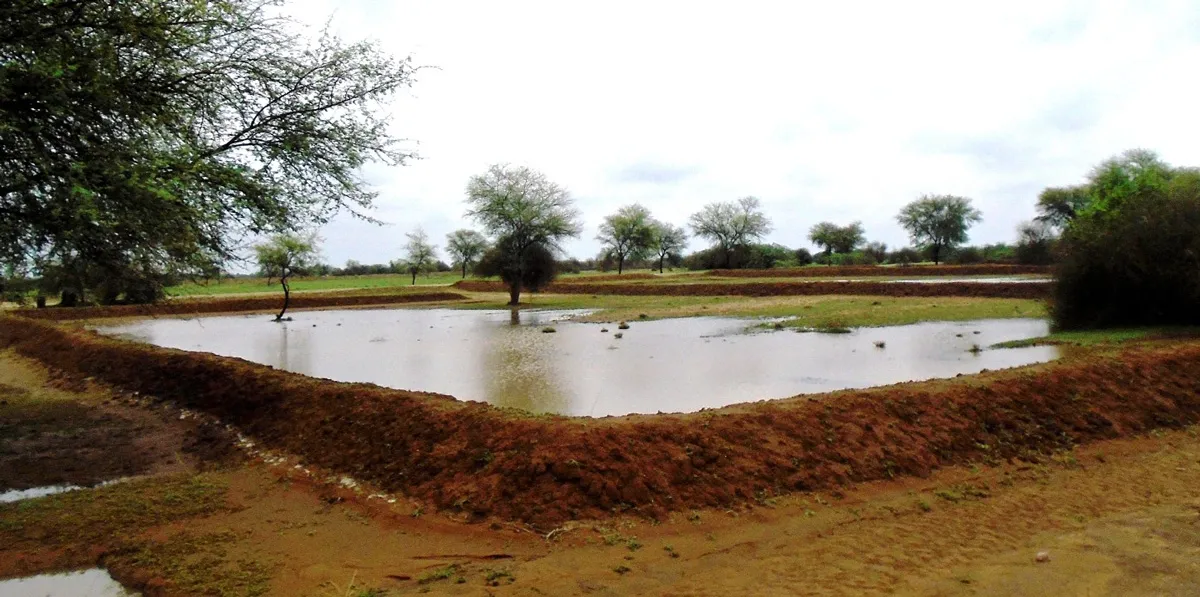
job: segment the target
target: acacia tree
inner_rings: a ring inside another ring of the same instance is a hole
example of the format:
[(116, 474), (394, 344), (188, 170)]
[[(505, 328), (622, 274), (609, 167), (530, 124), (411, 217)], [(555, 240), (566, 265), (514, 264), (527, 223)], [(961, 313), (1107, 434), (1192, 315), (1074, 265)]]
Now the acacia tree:
[(467, 229), (460, 229), (446, 235), (447, 241), (446, 250), (454, 262), (461, 267), (463, 280), (465, 279), (468, 269), (490, 248), (486, 237), (476, 231)]
[(824, 248), (824, 252), (827, 257), (833, 253), (843, 254), (852, 252), (864, 243), (865, 237), (862, 221), (856, 221), (846, 226), (839, 226), (831, 222), (819, 222), (811, 228), (809, 234), (809, 239), (818, 246)]
[(257, 262), (261, 272), (268, 280), (269, 285), (273, 279), (278, 279), (284, 291), (284, 303), (282, 309), (275, 318), (276, 322), (282, 321), (290, 302), (290, 289), (289, 280), (292, 275), (312, 265), (316, 261), (318, 240), (315, 235), (278, 234), (273, 236), (269, 240), (254, 247)]
[(542, 173), (529, 168), (504, 165), (492, 165), (485, 174), (470, 177), (467, 187), (467, 216), (476, 220), (486, 231), (497, 238), (494, 248), (497, 258), (496, 273), (509, 285), (510, 305), (518, 306), (523, 279), (538, 279), (528, 275), (531, 264), (544, 262), (530, 258), (534, 250), (552, 253), (561, 249), (559, 243), (566, 238), (579, 236), (581, 229), (578, 219), (579, 215), (567, 190), (550, 180)]
[(194, 273), (232, 259), (244, 235), (298, 229), (323, 222), (339, 210), (363, 215), (374, 199), (357, 172), (368, 160), (400, 165), (411, 155), (388, 130), (388, 116), (376, 108), (396, 91), (410, 85), (414, 70), (408, 60), (395, 60), (368, 43), (346, 43), (326, 32), (311, 38), (279, 9), (282, 0), (227, 0), (220, 2), (146, 2), (10, 0), (0, 3), (0, 261), (6, 264), (65, 267), (81, 282), (119, 280), (166, 272)]
[(618, 274), (623, 273), (623, 265), (626, 259), (639, 259), (644, 257), (650, 248), (653, 238), (652, 219), (648, 210), (639, 204), (633, 204), (619, 209), (616, 213), (606, 217), (600, 227), (596, 240), (600, 241), (607, 255), (618, 260)]
[(733, 252), (736, 248), (746, 246), (772, 231), (771, 221), (760, 211), (760, 202), (756, 197), (748, 196), (735, 201), (710, 203), (689, 218), (689, 222), (696, 236), (711, 240), (723, 254), (726, 266), (731, 266)]
[(684, 228), (655, 220), (651, 223), (652, 235), (650, 247), (658, 257), (660, 274), (664, 272), (664, 263), (669, 258), (678, 258), (686, 246), (687, 240), (687, 235)]
[(429, 243), (426, 233), (419, 227), (412, 232), (406, 234), (407, 241), (405, 245), (405, 258), (403, 262), (404, 269), (412, 275), (412, 285), (415, 285), (417, 274), (427, 272), (436, 267), (436, 246)]
[(966, 241), (968, 237), (967, 231), (972, 224), (982, 220), (981, 212), (971, 206), (970, 198), (947, 195), (925, 195), (903, 207), (896, 219), (907, 230), (913, 243), (920, 248), (928, 248), (935, 263), (940, 263), (940, 255), (944, 249), (951, 248)]

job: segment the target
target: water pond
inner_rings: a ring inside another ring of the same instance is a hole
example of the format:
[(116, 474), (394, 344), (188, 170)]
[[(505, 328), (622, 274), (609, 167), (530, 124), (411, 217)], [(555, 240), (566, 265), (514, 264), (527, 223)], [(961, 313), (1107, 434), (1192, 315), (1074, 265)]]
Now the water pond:
[(132, 597), (140, 594), (128, 590), (112, 579), (106, 571), (97, 568), (87, 570), (65, 573), (40, 575), (31, 577), (7, 580), (0, 580), (0, 597), (40, 597), (44, 596), (65, 597)]
[(263, 315), (148, 320), (99, 328), (100, 332), (174, 348), (238, 357), (310, 376), (432, 392), (536, 412), (584, 416), (691, 411), (751, 401), (968, 374), (1047, 361), (1058, 357), (1056, 347), (971, 350), (995, 343), (1046, 335), (1047, 322), (1035, 319), (1006, 319), (965, 322), (934, 322), (903, 326), (856, 329), (844, 334), (800, 333), (791, 330), (745, 333), (757, 320), (722, 318), (690, 318), (630, 322), (630, 329), (618, 330), (615, 324), (563, 322), (578, 311), (525, 311), (517, 318), (508, 311), (436, 309), (380, 309), (300, 312), (292, 322), (275, 323)]

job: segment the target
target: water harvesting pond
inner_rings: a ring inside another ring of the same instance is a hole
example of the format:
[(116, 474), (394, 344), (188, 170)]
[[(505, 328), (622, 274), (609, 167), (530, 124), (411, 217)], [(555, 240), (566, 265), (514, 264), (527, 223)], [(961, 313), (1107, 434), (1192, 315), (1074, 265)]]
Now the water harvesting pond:
[(1003, 319), (962, 322), (932, 322), (901, 326), (853, 329), (848, 333), (801, 333), (791, 330), (752, 330), (759, 320), (703, 317), (630, 322), (629, 329), (619, 330), (617, 325), (566, 321), (579, 311), (497, 311), (441, 309), (380, 309), (301, 312), (291, 322), (275, 323), (261, 315), (146, 320), (98, 328), (99, 332), (162, 346), (237, 357), (310, 376), (445, 394), (538, 413), (590, 416), (693, 411), (745, 402), (967, 374), (1046, 361), (1057, 358), (1057, 348), (1045, 346), (987, 350), (990, 344), (1045, 335), (1049, 325), (1040, 319)]

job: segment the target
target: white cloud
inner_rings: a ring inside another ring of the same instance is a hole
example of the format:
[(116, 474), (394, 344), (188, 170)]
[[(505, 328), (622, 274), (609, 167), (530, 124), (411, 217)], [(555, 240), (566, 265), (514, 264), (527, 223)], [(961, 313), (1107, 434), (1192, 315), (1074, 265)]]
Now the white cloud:
[(628, 202), (641, 202), (661, 218), (682, 224), (703, 203), (756, 194), (777, 226), (768, 240), (803, 247), (808, 227), (819, 220), (864, 220), (869, 237), (898, 247), (907, 241), (893, 214), (922, 192), (972, 196), (986, 219), (972, 231), (972, 242), (1011, 241), (1017, 223), (1032, 216), (1036, 194), (1043, 186), (1075, 183), (1096, 162), (1134, 146), (1158, 150), (1170, 163), (1200, 165), (1198, 91), (1191, 73), (1200, 61), (1200, 7), (1192, 2), (1014, 2), (985, 6), (965, 2), (725, 3), (620, 1), (589, 5), (558, 2), (391, 2), (380, 0), (299, 0), (289, 5), (294, 16), (317, 25), (328, 19), (345, 38), (376, 38), (391, 52), (437, 68), (422, 71), (410, 94), (393, 102), (396, 134), (418, 141), (422, 159), (402, 168), (370, 168), (366, 174), (380, 193), (377, 217), (394, 225), (381, 228), (341, 219), (323, 229), (329, 261), (382, 262), (398, 256), (404, 232), (421, 224), (435, 240), (464, 225), (462, 201), (466, 179), (495, 162), (527, 163), (571, 189), (585, 217), (584, 237), (566, 245), (575, 256), (590, 257), (599, 249), (592, 238), (602, 217)]

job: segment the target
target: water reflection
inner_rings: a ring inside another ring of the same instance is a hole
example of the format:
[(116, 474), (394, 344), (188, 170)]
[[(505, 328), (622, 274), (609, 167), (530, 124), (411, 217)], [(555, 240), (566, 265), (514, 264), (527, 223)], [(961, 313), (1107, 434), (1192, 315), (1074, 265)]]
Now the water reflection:
[[(379, 310), (300, 312), (290, 324), (274, 324), (258, 316), (213, 317), (196, 320), (158, 319), (101, 329), (103, 333), (118, 334), (161, 345), (239, 357), (314, 376), (347, 381), (365, 381), (393, 387), (434, 392), (532, 411), (588, 416), (690, 411), (749, 401), (966, 374), (1050, 360), (1059, 354), (1054, 347), (985, 350), (973, 355), (971, 347), (1043, 335), (1049, 330), (1043, 320), (1023, 319), (931, 323), (881, 328), (866, 328), (839, 335), (791, 332), (743, 333), (753, 320), (702, 318), (636, 322), (617, 339), (614, 326), (560, 322), (574, 311)], [(553, 323), (557, 333), (542, 333), (541, 328)]]

